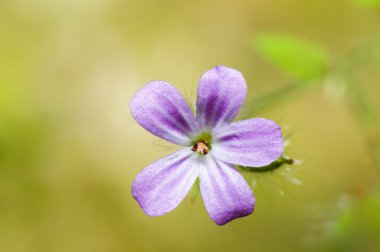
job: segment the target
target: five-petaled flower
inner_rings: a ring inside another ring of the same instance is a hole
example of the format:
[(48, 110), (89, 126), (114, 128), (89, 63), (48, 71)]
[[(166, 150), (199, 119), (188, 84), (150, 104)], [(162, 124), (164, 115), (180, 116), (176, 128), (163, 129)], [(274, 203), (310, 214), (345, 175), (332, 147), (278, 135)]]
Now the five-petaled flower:
[(204, 203), (209, 215), (216, 224), (222, 225), (234, 219), (248, 215), (254, 211), (255, 199), (249, 186), (234, 165), (255, 167), (266, 166), (280, 157), (283, 151), (283, 142), (281, 129), (275, 122), (262, 118), (256, 118), (231, 123), (240, 109), (245, 99), (247, 91), (247, 85), (241, 73), (234, 69), (222, 66), (218, 66), (206, 72), (201, 78), (197, 89), (196, 117), (185, 100), (175, 87), (164, 81), (152, 81), (134, 95), (130, 103), (131, 112), (134, 118), (140, 125), (153, 134), (172, 143), (185, 147), (149, 165), (138, 174), (132, 186), (132, 194), (146, 214), (152, 216), (158, 216), (172, 211), (182, 201), (198, 178), (201, 193)]

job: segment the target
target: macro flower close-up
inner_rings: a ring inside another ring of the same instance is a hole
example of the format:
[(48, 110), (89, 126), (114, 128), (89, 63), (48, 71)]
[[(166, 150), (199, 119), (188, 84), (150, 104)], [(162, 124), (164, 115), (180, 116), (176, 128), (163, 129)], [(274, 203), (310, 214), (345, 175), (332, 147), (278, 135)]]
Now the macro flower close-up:
[(198, 252), (263, 251), (320, 252), (331, 251), (354, 252), (380, 252), (380, 0), (350, 0), (328, 1), (283, 0), (277, 1), (252, 0), (230, 1), (211, 0), (195, 1), (161, 0), (64, 0), (58, 1), (0, 0), (1, 37), (0, 50), (0, 252)]
[(209, 70), (200, 78), (197, 92), (196, 111), (196, 116), (186, 101), (176, 88), (164, 81), (152, 81), (135, 94), (130, 103), (131, 114), (137, 122), (149, 132), (182, 148), (171, 154), (149, 165), (140, 172), (135, 179), (132, 186), (133, 195), (145, 213), (150, 216), (157, 216), (165, 214), (177, 207), (186, 196), (198, 178), (200, 190), (206, 210), (213, 221), (220, 226), (234, 219), (246, 216), (252, 213), (255, 207), (255, 199), (250, 187), (235, 166), (256, 167), (266, 166), (275, 161), (280, 157), (283, 151), (283, 141), (281, 127), (270, 119), (256, 118), (236, 122), (232, 122), (243, 105), (247, 92), (247, 86), (243, 75), (237, 70), (222, 66), (218, 66)]

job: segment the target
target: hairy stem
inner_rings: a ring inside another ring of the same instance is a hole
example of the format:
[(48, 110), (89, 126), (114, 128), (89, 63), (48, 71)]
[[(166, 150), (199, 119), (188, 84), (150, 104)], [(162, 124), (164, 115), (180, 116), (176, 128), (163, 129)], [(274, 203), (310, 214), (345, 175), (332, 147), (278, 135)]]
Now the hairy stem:
[(283, 156), (280, 157), (280, 158), (270, 164), (266, 166), (260, 167), (252, 167), (242, 166), (238, 166), (236, 167), (244, 171), (253, 172), (270, 172), (275, 170), (287, 164), (290, 165), (294, 164), (294, 160), (290, 158), (286, 158)]

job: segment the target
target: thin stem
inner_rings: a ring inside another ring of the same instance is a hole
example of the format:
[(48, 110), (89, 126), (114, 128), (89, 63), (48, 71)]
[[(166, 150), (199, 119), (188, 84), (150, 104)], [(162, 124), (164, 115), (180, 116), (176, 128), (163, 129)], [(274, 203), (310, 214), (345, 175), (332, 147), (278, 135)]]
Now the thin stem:
[(287, 164), (290, 165), (294, 164), (294, 160), (290, 158), (286, 158), (283, 156), (280, 157), (280, 158), (270, 164), (266, 166), (260, 167), (254, 167), (240, 166), (236, 166), (240, 169), (245, 171), (254, 172), (261, 172), (259, 173), (266, 172), (270, 172), (275, 170)]

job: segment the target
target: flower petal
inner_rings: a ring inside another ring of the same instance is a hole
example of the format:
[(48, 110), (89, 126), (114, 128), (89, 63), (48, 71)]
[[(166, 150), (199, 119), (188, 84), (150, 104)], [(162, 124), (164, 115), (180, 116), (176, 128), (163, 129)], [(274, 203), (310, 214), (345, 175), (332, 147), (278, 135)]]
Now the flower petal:
[(217, 160), (210, 156), (210, 158), (205, 158), (206, 162), (205, 167), (201, 168), (199, 177), (200, 181), (200, 189), (205, 206), (210, 216), (215, 223), (219, 225), (223, 225), (236, 218), (247, 216), (252, 213), (254, 209), (255, 199), (251, 190), (241, 174), (231, 165), (219, 160)]
[(226, 162), (238, 165), (256, 167), (265, 166), (278, 159), (281, 155), (283, 151), (283, 140), (280, 126), (274, 122), (270, 120), (262, 118), (255, 118), (234, 123), (221, 128), (216, 129), (214, 132), (213, 138), (215, 142), (212, 146), (212, 153), (218, 158)]
[(219, 124), (228, 123), (232, 121), (239, 111), (245, 99), (247, 91), (246, 81), (240, 72), (234, 69), (222, 66), (218, 66), (206, 72), (200, 79), (197, 94), (197, 120), (202, 128), (213, 128)]
[(195, 154), (188, 148), (184, 148), (149, 165), (140, 172), (135, 179), (132, 186), (132, 194), (146, 214), (152, 216), (158, 216), (169, 212), (176, 208), (188, 193), (198, 176), (198, 170), (196, 166), (198, 155), (191, 155)]
[(191, 143), (192, 134), (198, 131), (198, 125), (190, 108), (183, 97), (175, 87), (164, 81), (152, 81), (134, 95), (130, 103), (131, 112), (136, 121), (143, 127), (151, 133), (168, 141), (183, 146), (189, 146)]

